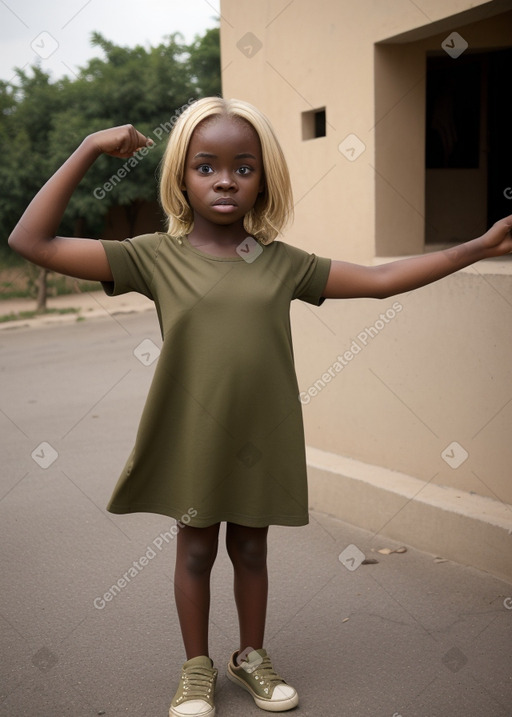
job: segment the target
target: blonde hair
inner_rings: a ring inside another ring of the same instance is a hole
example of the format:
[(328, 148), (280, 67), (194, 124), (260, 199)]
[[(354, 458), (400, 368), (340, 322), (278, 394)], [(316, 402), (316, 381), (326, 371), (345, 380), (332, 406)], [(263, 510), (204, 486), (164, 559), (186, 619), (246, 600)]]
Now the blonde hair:
[(207, 97), (199, 100), (189, 106), (179, 117), (170, 135), (163, 158), (160, 179), (160, 202), (168, 220), (168, 233), (175, 236), (187, 235), (193, 227), (193, 213), (182, 188), (184, 176), (186, 155), (193, 131), (203, 120), (216, 115), (230, 116), (243, 119), (251, 125), (258, 135), (261, 144), (264, 176), (264, 190), (258, 197), (253, 207), (244, 218), (244, 230), (264, 245), (273, 241), (293, 216), (293, 200), (289, 172), (284, 155), (270, 122), (257, 108), (244, 101), (233, 99), (227, 100), (217, 97)]

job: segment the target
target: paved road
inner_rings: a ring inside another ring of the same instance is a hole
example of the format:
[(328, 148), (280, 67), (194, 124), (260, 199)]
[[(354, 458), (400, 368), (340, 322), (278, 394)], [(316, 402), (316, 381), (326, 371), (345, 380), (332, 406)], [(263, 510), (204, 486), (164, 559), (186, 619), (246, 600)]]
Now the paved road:
[[(153, 312), (37, 329), (4, 331), (0, 335), (2, 469), (0, 481), (0, 519), (2, 602), (0, 607), (1, 675), (0, 717), (122, 716), (165, 717), (184, 656), (172, 594), (174, 550), (172, 521), (157, 515), (112, 516), (104, 508), (131, 445), (151, 377), (160, 339)], [(266, 645), (278, 669), (299, 689), (301, 704), (294, 714), (310, 717), (363, 717), (510, 717), (512, 713), (512, 608), (512, 586), (489, 575), (414, 551), (386, 556), (371, 551), (391, 542), (315, 512), (307, 528), (271, 528), (269, 562), (271, 586)], [(212, 580), (211, 655), (221, 669), (217, 701), (217, 717), (263, 714), (246, 695), (225, 679), (222, 667), (237, 644), (236, 616), (231, 591), (232, 573), (225, 552), (221, 549)], [(357, 566), (357, 549), (379, 560), (378, 564)], [(349, 560), (343, 565), (338, 556), (348, 549)]]

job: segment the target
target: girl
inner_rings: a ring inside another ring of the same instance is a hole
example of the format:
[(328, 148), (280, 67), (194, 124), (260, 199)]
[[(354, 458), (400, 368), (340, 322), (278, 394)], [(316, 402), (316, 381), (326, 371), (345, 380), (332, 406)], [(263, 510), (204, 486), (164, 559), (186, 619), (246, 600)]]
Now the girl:
[(209, 656), (208, 631), (210, 573), (216, 557), (220, 522), (225, 521), (227, 550), (234, 567), (234, 593), (239, 618), (240, 644), (228, 663), (228, 678), (250, 693), (262, 710), (283, 711), (298, 705), (298, 693), (277, 674), (263, 646), (267, 599), (266, 545), (268, 525), (305, 525), (308, 521), (304, 437), (290, 332), (289, 309), (292, 298), (319, 305), (326, 299), (391, 296), (431, 283), (476, 261), (512, 252), (512, 216), (497, 222), (487, 233), (456, 248), (374, 267), (361, 266), (317, 257), (275, 239), (292, 214), (292, 195), (286, 162), (269, 122), (256, 108), (242, 101), (205, 98), (184, 111), (170, 137), (163, 161), (160, 189), (161, 202), (168, 219), (168, 231), (114, 242), (56, 236), (61, 217), (77, 184), (101, 152), (124, 159), (151, 142), (129, 124), (89, 135), (32, 201), (8, 240), (11, 247), (29, 260), (54, 271), (89, 280), (100, 280), (109, 295), (135, 290), (155, 301), (164, 343), (132, 451), (107, 509), (114, 513), (150, 511), (181, 519), (177, 543), (175, 595), (187, 659), (169, 713), (174, 717), (215, 715), (214, 692), (217, 673)]

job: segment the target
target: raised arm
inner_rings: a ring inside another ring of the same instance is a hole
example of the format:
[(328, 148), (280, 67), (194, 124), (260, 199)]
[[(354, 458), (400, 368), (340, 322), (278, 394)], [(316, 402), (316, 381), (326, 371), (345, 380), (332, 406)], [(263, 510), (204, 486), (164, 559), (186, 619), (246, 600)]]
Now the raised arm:
[(105, 130), (89, 135), (69, 158), (38, 192), (9, 236), (9, 246), (25, 258), (39, 266), (78, 278), (101, 281), (112, 281), (112, 275), (104, 249), (100, 242), (85, 238), (68, 238), (55, 235), (67, 205), (75, 189), (95, 160), (103, 153), (120, 158), (130, 158), (136, 151), (150, 142), (130, 124)]
[(434, 282), (482, 259), (504, 255), (512, 251), (512, 214), (496, 223), (482, 236), (453, 248), (371, 267), (333, 260), (323, 296), (327, 298), (384, 298), (409, 291)]

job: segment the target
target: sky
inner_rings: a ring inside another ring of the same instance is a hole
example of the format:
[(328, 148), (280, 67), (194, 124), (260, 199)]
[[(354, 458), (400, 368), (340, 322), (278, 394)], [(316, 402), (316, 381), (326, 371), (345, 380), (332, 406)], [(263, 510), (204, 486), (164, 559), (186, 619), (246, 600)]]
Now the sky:
[(27, 69), (38, 63), (43, 70), (51, 73), (52, 81), (67, 74), (71, 79), (79, 66), (84, 66), (91, 57), (103, 56), (101, 49), (91, 47), (90, 40), (92, 32), (98, 31), (107, 39), (118, 45), (132, 47), (136, 45), (153, 46), (165, 40), (165, 36), (175, 32), (182, 33), (186, 42), (192, 41), (196, 34), (203, 34), (206, 29), (219, 25), (220, 0), (0, 0), (0, 80), (9, 81), (15, 79), (14, 67)]

